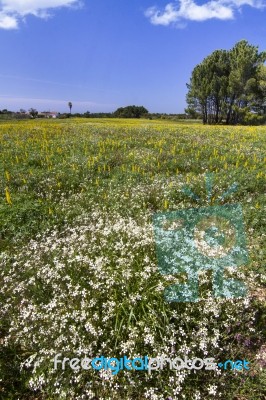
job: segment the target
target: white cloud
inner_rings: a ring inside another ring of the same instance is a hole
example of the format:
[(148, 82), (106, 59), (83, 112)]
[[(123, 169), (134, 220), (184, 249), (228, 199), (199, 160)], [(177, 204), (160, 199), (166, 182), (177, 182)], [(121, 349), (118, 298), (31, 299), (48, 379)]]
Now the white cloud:
[(149, 18), (151, 23), (155, 25), (162, 25), (167, 26), (171, 24), (177, 24), (180, 20), (203, 21), (210, 19), (217, 19), (224, 20), (233, 19), (236, 10), (240, 10), (243, 6), (247, 5), (254, 8), (264, 8), (265, 6), (264, 0), (212, 0), (208, 1), (204, 4), (199, 5), (194, 2), (194, 0), (177, 0), (173, 3), (170, 3), (166, 5), (163, 11), (160, 10), (156, 7), (152, 7), (145, 11), (145, 16)]
[(49, 15), (49, 10), (61, 7), (69, 7), (76, 6), (80, 4), (80, 0), (0, 0), (0, 29), (14, 29), (18, 28), (19, 21), (28, 15), (33, 15), (37, 17), (43, 18), (47, 18)]
[(17, 27), (17, 19), (2, 12), (0, 12), (0, 29), (16, 29)]

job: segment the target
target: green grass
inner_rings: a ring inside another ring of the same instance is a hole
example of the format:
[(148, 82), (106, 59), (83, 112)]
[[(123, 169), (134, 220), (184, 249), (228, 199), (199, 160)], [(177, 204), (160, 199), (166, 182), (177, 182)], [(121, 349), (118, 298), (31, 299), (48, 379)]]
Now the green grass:
[[(265, 337), (265, 259), (266, 127), (213, 127), (167, 121), (98, 119), (73, 119), (56, 121), (0, 122), (0, 163), (1, 195), (0, 201), (1, 323), (1, 367), (0, 396), (4, 399), (168, 399), (249, 399), (260, 400), (266, 398), (265, 373), (262, 368)], [(223, 202), (242, 204), (250, 259), (250, 263), (241, 267), (236, 274), (248, 284), (250, 294), (244, 299), (216, 299), (212, 297), (209, 273), (202, 274), (200, 282), (201, 300), (197, 303), (165, 303), (163, 289), (180, 278), (159, 275), (153, 233), (152, 219), (153, 213), (212, 205), (235, 181), (239, 189)], [(155, 356), (163, 354), (173, 358), (186, 355), (190, 357), (213, 357), (218, 360), (247, 358), (251, 363), (251, 371), (243, 372), (186, 371), (183, 377), (166, 368), (150, 375), (142, 371), (122, 371), (116, 376), (102, 376), (98, 371), (54, 371), (52, 359), (57, 352), (71, 358), (77, 355), (116, 357)], [(205, 186), (205, 173), (214, 173), (213, 196), (209, 205)], [(183, 193), (184, 186), (188, 186), (201, 198), (199, 203)]]

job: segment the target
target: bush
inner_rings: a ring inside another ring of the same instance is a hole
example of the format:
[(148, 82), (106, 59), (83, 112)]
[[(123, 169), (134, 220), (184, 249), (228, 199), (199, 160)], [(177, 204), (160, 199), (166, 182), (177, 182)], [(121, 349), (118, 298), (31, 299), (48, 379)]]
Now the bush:
[(124, 107), (119, 108), (114, 112), (114, 116), (120, 118), (139, 118), (147, 114), (148, 114), (148, 110), (142, 106), (138, 106), (132, 105), (134, 106), (129, 106), (122, 108)]

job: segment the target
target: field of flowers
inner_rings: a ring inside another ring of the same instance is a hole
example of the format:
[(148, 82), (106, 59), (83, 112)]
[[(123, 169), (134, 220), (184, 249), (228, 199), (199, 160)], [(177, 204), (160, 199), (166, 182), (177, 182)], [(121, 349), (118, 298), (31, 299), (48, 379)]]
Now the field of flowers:
[[(266, 127), (231, 127), (142, 120), (69, 120), (2, 123), (0, 127), (0, 283), (1, 287), (0, 328), (0, 399), (134, 400), (199, 399), (261, 400), (266, 398), (266, 328), (266, 276), (265, 272), (266, 252)], [(242, 299), (213, 298), (210, 271), (202, 271), (200, 275), (200, 302), (166, 302), (163, 295), (165, 287), (180, 280), (178, 276), (163, 275), (159, 273), (155, 247), (152, 218), (156, 212), (211, 206), (236, 181), (239, 188), (220, 203), (240, 203), (243, 208), (246, 235), (250, 261), (232, 273), (248, 285), (248, 295)], [(145, 371), (121, 371), (115, 375), (110, 371), (54, 369), (53, 357), (58, 353), (65, 357), (140, 357), (149, 356), (214, 358), (218, 361), (245, 359), (250, 362), (250, 370), (171, 370), (167, 367), (149, 374)], [(213, 173), (213, 189), (211, 198), (206, 194), (205, 179), (206, 173)], [(195, 199), (184, 193), (184, 187), (189, 187), (201, 200)]]

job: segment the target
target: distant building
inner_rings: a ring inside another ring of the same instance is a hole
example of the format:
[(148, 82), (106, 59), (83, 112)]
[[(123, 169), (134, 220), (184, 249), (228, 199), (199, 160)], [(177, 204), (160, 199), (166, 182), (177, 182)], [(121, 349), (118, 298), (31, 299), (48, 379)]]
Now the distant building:
[(55, 111), (42, 111), (44, 112), (39, 112), (38, 115), (38, 117), (43, 118), (41, 117), (46, 118), (57, 118), (59, 115), (59, 113)]

